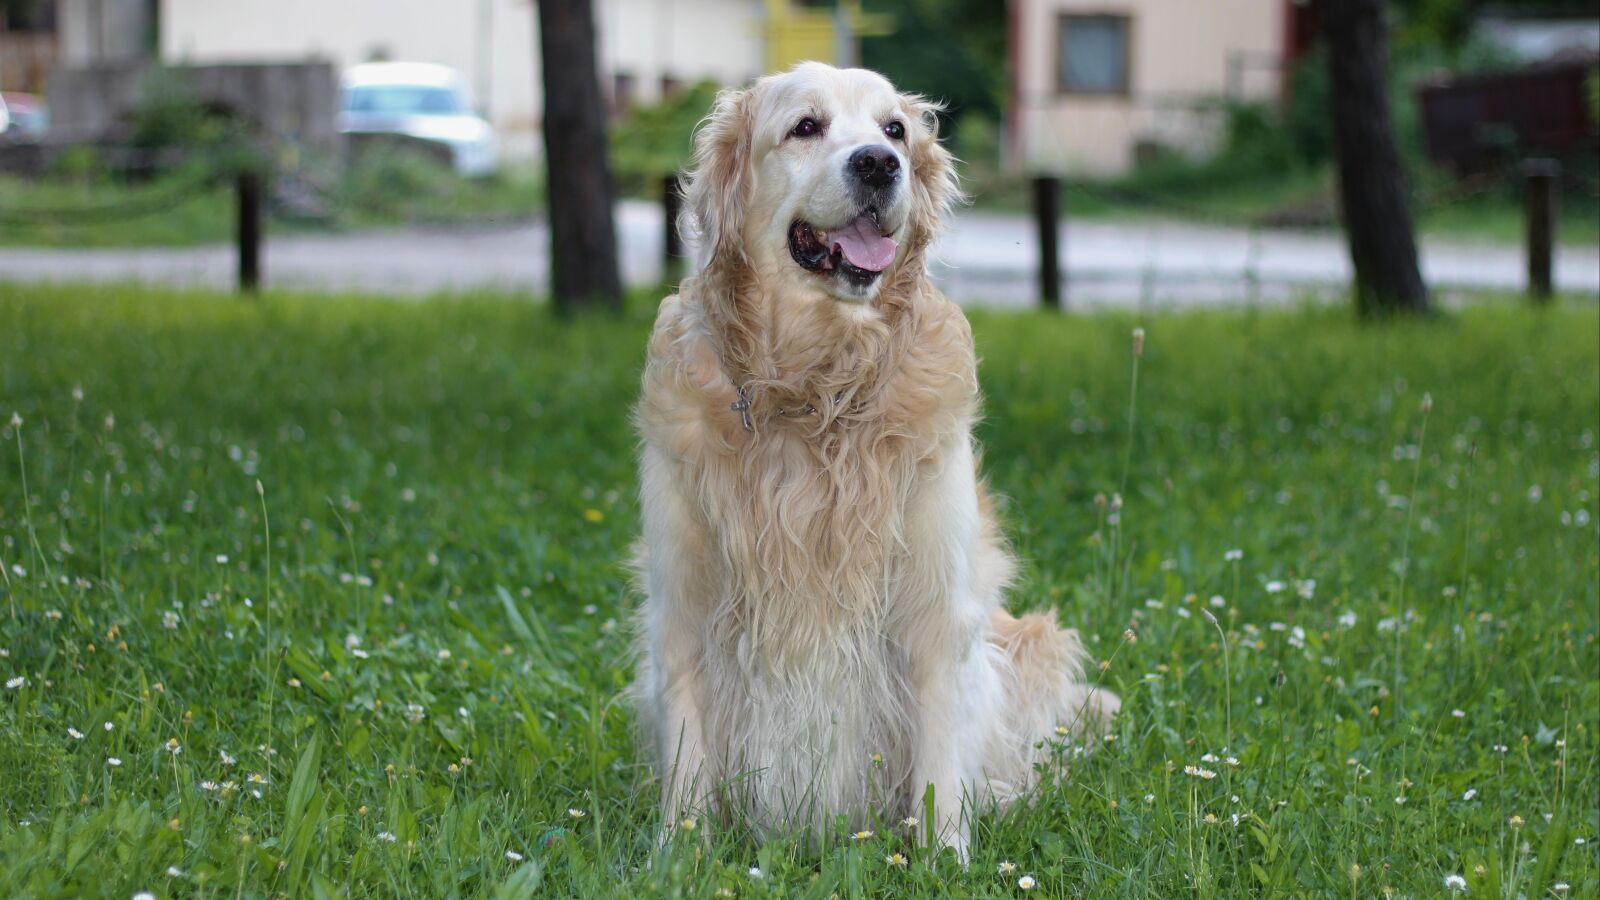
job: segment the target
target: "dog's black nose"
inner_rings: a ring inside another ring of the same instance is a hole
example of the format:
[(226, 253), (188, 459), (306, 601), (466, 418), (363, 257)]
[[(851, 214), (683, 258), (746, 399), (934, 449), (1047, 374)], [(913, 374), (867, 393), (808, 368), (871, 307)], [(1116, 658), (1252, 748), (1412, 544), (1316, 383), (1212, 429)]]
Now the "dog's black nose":
[(883, 145), (872, 145), (859, 148), (849, 156), (848, 167), (863, 183), (874, 188), (886, 187), (898, 178), (900, 170), (900, 160), (892, 149)]

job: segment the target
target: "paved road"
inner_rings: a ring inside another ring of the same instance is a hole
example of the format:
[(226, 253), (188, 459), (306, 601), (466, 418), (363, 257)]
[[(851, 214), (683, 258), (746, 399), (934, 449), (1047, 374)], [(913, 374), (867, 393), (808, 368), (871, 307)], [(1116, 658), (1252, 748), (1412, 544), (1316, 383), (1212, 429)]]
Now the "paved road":
[[(1062, 238), (1069, 304), (1102, 306), (1227, 304), (1253, 301), (1270, 302), (1338, 291), (1349, 281), (1350, 267), (1341, 238), (1333, 233), (1263, 232), (1258, 237), (1241, 230), (1165, 222), (1068, 222)], [(417, 296), (485, 289), (542, 293), (547, 282), (547, 228), (536, 224), (445, 229), (418, 228), (336, 235), (296, 235), (270, 238), (264, 250), (264, 278), (270, 286)], [(965, 304), (1016, 307), (1034, 303), (1037, 253), (1029, 220), (1016, 215), (965, 211), (933, 250), (933, 276), (951, 297)], [(0, 248), (0, 280), (125, 280), (224, 287), (232, 283), (234, 264), (231, 247), (223, 244), (193, 248), (111, 249)], [(1424, 240), (1423, 265), (1429, 283), (1445, 292), (1522, 290), (1526, 281), (1521, 249), (1510, 245)], [(659, 278), (662, 232), (659, 206), (625, 201), (617, 215), (625, 280), (631, 284), (652, 284)], [(1600, 248), (1562, 247), (1557, 254), (1556, 280), (1559, 290), (1600, 296)]]

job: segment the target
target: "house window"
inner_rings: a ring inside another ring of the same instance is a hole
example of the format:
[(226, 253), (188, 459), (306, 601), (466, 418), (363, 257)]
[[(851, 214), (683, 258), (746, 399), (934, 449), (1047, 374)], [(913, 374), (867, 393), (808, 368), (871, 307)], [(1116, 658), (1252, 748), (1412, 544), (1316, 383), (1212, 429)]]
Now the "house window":
[(1058, 88), (1062, 93), (1123, 95), (1129, 93), (1129, 52), (1130, 20), (1128, 16), (1103, 14), (1089, 15), (1069, 15), (1060, 16), (1058, 32)]

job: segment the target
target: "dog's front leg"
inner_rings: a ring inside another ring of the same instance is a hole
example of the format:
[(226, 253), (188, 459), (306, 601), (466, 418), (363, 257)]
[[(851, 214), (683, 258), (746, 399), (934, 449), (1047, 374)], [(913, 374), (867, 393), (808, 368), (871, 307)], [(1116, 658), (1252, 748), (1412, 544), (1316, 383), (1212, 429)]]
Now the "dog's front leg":
[(981, 748), (973, 745), (973, 736), (983, 712), (972, 708), (968, 686), (963, 684), (968, 668), (949, 657), (920, 667), (915, 698), (919, 709), (919, 729), (915, 747), (912, 784), (921, 792), (932, 791), (932, 815), (930, 825), (936, 846), (952, 848), (963, 865), (967, 863), (973, 805), (979, 788), (974, 779), (975, 762), (981, 758)]
[(911, 775), (915, 792), (933, 789), (932, 829), (939, 845), (952, 847), (965, 864), (974, 804), (980, 799), (983, 751), (994, 727), (1000, 696), (997, 677), (983, 636), (994, 589), (983, 584), (981, 552), (982, 522), (970, 445), (963, 439), (951, 448), (940, 471), (921, 485), (908, 514), (906, 576), (891, 604), (903, 623), (902, 635), (912, 671), (917, 727)]
[(640, 620), (640, 715), (654, 735), (657, 773), (662, 782), (663, 837), (687, 817), (704, 813), (712, 793), (714, 773), (709, 763), (703, 717), (707, 701), (703, 682), (704, 624), (710, 588), (703, 582), (708, 568), (704, 559), (705, 531), (682, 496), (668, 461), (653, 447), (645, 447), (641, 468), (643, 540), (637, 565), (646, 597)]

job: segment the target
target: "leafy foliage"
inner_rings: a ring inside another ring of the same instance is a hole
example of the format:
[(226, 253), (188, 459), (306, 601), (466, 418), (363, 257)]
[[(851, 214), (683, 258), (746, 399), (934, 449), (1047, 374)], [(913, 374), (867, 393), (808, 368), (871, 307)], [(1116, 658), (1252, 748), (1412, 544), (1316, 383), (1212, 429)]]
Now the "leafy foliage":
[(661, 178), (686, 168), (692, 152), (693, 133), (700, 121), (711, 111), (718, 89), (714, 82), (704, 81), (699, 83), (661, 104), (634, 108), (612, 128), (610, 140), (614, 168), (621, 193), (658, 198)]

